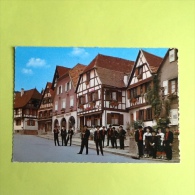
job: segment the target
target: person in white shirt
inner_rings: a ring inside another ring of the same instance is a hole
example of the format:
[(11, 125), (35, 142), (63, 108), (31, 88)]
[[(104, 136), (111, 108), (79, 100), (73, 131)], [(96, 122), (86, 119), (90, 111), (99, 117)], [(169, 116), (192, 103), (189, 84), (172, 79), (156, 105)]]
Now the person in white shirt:
[(143, 134), (143, 138), (144, 152), (144, 157), (147, 158), (149, 157), (150, 149), (149, 139), (152, 134), (150, 133), (150, 129), (148, 128), (146, 128), (146, 132)]
[(158, 135), (158, 139), (157, 154), (159, 159), (162, 158), (163, 160), (164, 150), (163, 144), (164, 138), (164, 134), (161, 129), (160, 127), (158, 130), (157, 137)]

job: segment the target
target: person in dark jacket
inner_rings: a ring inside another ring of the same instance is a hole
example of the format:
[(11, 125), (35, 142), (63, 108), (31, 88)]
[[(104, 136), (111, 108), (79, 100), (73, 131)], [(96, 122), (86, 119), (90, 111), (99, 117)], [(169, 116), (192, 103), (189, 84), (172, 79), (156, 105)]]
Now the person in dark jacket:
[(152, 131), (152, 136), (149, 136), (149, 141), (152, 157), (152, 158), (156, 159), (157, 148), (158, 144), (158, 137), (156, 136), (156, 132), (154, 131)]
[(65, 147), (66, 145), (66, 138), (67, 132), (65, 128), (66, 127), (62, 127), (61, 131), (62, 145), (63, 147), (63, 143)]
[(94, 140), (96, 147), (97, 155), (99, 155), (99, 147), (102, 155), (103, 156), (102, 142), (103, 138), (103, 133), (101, 129), (101, 132), (99, 128), (101, 127), (97, 126), (96, 128), (98, 129), (94, 132)]
[(111, 134), (112, 128), (110, 124), (109, 127), (107, 130), (107, 146), (109, 146), (109, 142), (111, 139)]
[(143, 126), (139, 126), (137, 131), (135, 133), (135, 140), (137, 144), (138, 148), (138, 150), (139, 158), (143, 156), (143, 132), (144, 134), (142, 127)]
[(81, 133), (81, 146), (80, 150), (78, 154), (82, 154), (84, 147), (85, 145), (86, 149), (86, 155), (88, 155), (88, 142), (90, 134), (90, 132), (87, 128), (87, 125), (84, 125), (83, 131)]
[(166, 154), (166, 160), (172, 160), (172, 151), (173, 137), (173, 133), (171, 132), (169, 127), (166, 127), (166, 131), (163, 144), (164, 145), (164, 149)]
[(111, 132), (111, 140), (112, 148), (116, 147), (117, 150), (117, 141), (118, 133), (115, 129), (115, 127), (112, 127)]
[(119, 125), (119, 137), (120, 145), (120, 149), (123, 149), (124, 151), (124, 141), (126, 133), (126, 132), (121, 125), (120, 127)]
[(53, 133), (54, 131), (54, 141), (56, 147), (56, 141), (59, 147), (60, 146), (58, 137), (59, 131), (57, 127), (55, 125), (54, 129)]
[(73, 130), (73, 128), (70, 128), (68, 131), (68, 136), (67, 137), (66, 144), (67, 146), (69, 139), (70, 141), (70, 147), (72, 143), (72, 137), (74, 133)]
[(104, 149), (105, 134), (106, 136), (107, 132), (105, 126), (103, 126), (102, 129), (102, 137), (103, 135), (102, 140), (102, 146)]

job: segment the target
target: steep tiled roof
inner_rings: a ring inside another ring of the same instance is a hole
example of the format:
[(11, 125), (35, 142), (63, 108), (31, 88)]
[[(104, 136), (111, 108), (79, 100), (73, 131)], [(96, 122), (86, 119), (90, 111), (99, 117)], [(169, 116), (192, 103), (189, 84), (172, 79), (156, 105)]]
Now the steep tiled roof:
[(56, 69), (58, 73), (59, 77), (59, 78), (65, 74), (66, 74), (68, 70), (69, 70), (71, 69), (66, 67), (60, 66), (56, 66)]
[(30, 89), (32, 90), (28, 90), (24, 91), (24, 93), (21, 97), (21, 92), (15, 92), (14, 107), (15, 108), (21, 108), (25, 106), (29, 101), (31, 99), (37, 99), (41, 100), (42, 96), (37, 90), (38, 89)]
[(152, 72), (152, 73), (156, 73), (163, 59), (163, 58), (160, 57), (147, 52), (143, 50), (141, 50), (143, 53), (149, 65)]
[(110, 70), (105, 68), (99, 67), (98, 66), (96, 70), (99, 77), (102, 83), (103, 84), (107, 86), (111, 86), (119, 88), (125, 87), (124, 80), (123, 82), (124, 76), (124, 72), (114, 71), (116, 70)]
[(83, 71), (86, 67), (85, 65), (81, 64), (78, 63), (78, 64), (69, 71), (69, 75), (72, 81), (74, 88), (76, 88), (79, 77), (79, 76)]
[(54, 90), (50, 87), (52, 87), (52, 83), (51, 82), (47, 82), (47, 86), (49, 87), (49, 91), (51, 95), (52, 98), (54, 95)]
[(112, 70), (123, 72), (130, 73), (131, 70), (133, 66), (134, 62), (129, 60), (126, 60), (121, 58), (109, 56), (104, 55), (100, 54), (98, 54), (85, 69), (84, 72), (84, 73), (90, 70), (95, 67), (100, 67)]

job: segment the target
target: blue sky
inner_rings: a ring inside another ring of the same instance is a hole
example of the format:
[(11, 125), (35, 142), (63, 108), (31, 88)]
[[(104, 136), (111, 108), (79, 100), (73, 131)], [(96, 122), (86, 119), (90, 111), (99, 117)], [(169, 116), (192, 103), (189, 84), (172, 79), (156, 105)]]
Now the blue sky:
[(158, 56), (162, 57), (166, 54), (167, 48), (114, 48), (82, 47), (78, 48), (79, 47), (15, 47), (15, 91), (20, 91), (23, 87), (25, 91), (36, 87), (36, 88), (40, 93), (42, 89), (44, 89), (47, 82), (52, 82), (53, 77), (56, 66), (57, 65), (63, 66), (71, 68), (75, 66), (78, 62), (82, 64), (87, 65), (95, 58), (97, 54), (101, 54), (106, 55), (123, 58), (129, 60), (135, 61), (139, 51), (139, 49), (142, 49), (148, 52)]

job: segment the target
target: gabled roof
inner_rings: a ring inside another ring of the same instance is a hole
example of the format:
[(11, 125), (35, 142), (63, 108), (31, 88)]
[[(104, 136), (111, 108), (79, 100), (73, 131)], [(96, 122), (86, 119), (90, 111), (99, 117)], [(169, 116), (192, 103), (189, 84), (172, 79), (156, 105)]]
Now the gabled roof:
[(15, 92), (14, 107), (15, 108), (21, 108), (25, 106), (31, 99), (36, 99), (41, 100), (42, 96), (37, 90), (35, 87), (34, 89), (32, 89), (24, 91), (24, 93), (21, 97), (21, 92)]
[(121, 72), (117, 71), (104, 68), (100, 67), (99, 66), (96, 70), (99, 77), (103, 85), (111, 87), (121, 88), (126, 87), (124, 81), (124, 75), (127, 75), (123, 72)]
[(145, 58), (148, 63), (149, 68), (151, 71), (151, 73), (156, 73), (158, 70), (163, 60), (164, 59), (160, 57), (147, 52), (143, 50), (140, 50), (138, 54), (134, 65), (132, 69), (132, 71), (130, 75), (130, 80), (129, 78), (128, 86), (129, 86), (133, 77), (136, 67), (138, 61), (141, 53), (142, 52)]
[(52, 85), (52, 89), (54, 89), (55, 78), (56, 79), (57, 77), (57, 79), (61, 77), (65, 74), (71, 69), (69, 68), (57, 65), (55, 71), (53, 78)]
[(156, 73), (158, 69), (159, 68), (161, 63), (163, 60), (164, 59), (160, 57), (147, 52), (143, 50), (141, 50), (147, 61), (149, 65), (152, 72), (152, 73)]
[(131, 70), (133, 66), (134, 62), (135, 61), (132, 61), (116, 57), (108, 56), (100, 54), (98, 54), (85, 69), (83, 72), (84, 73), (94, 68), (95, 67), (100, 67), (108, 69), (117, 71), (122, 72), (130, 73)]
[(77, 83), (79, 79), (80, 74), (83, 72), (86, 67), (86, 65), (80, 64), (78, 63), (77, 65), (72, 68), (69, 72), (70, 79), (72, 80), (73, 87), (76, 88), (77, 84)]

